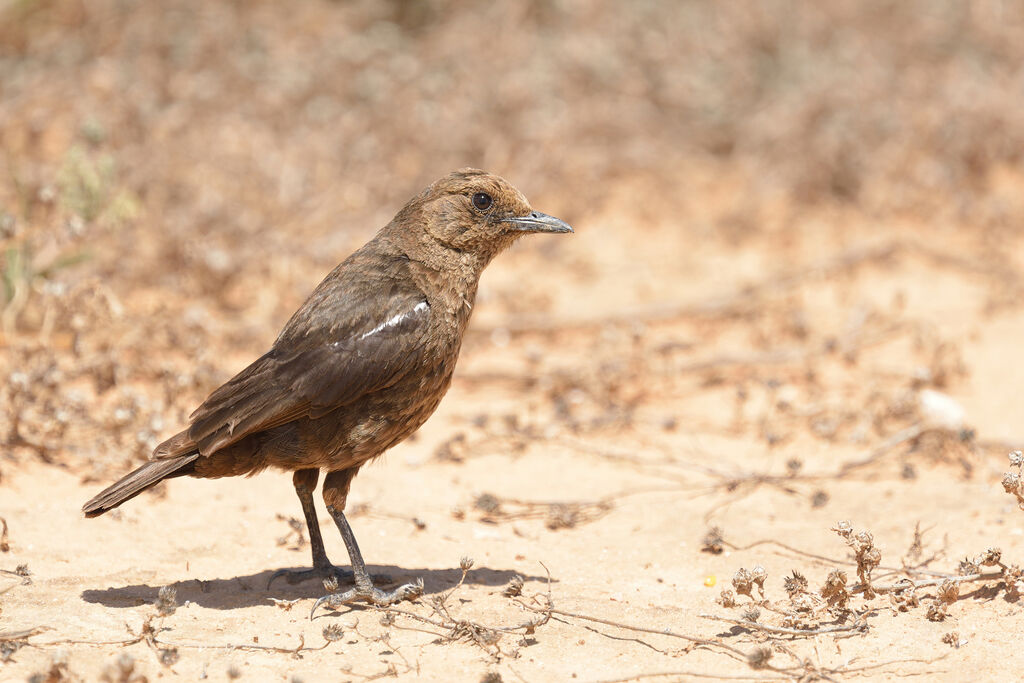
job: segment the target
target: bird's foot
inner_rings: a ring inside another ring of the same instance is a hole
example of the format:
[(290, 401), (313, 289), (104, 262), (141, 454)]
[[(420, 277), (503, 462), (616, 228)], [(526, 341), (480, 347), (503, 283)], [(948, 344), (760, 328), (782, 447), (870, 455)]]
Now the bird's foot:
[[(269, 590), (273, 582), (279, 578), (284, 578), (289, 585), (295, 585), (312, 579), (316, 579), (329, 584), (332, 580), (338, 584), (353, 584), (355, 581), (353, 571), (332, 565), (322, 566), (304, 570), (286, 569), (277, 570), (272, 574), (267, 583), (267, 589)], [(393, 582), (390, 576), (381, 574), (372, 576), (373, 582), (386, 585)]]
[(354, 574), (350, 571), (331, 565), (303, 570), (285, 569), (279, 569), (272, 574), (267, 583), (267, 589), (269, 590), (273, 582), (279, 578), (284, 578), (287, 584), (295, 585), (311, 579), (318, 579), (322, 581), (328, 581), (332, 579), (339, 583), (354, 583)]
[(422, 579), (417, 579), (416, 582), (402, 585), (392, 591), (382, 591), (368, 582), (364, 585), (357, 585), (351, 589), (340, 593), (331, 593), (318, 599), (314, 604), (310, 614), (311, 619), (320, 605), (325, 605), (329, 608), (336, 609), (343, 605), (359, 601), (382, 607), (386, 607), (405, 600), (414, 600), (423, 594), (424, 586)]

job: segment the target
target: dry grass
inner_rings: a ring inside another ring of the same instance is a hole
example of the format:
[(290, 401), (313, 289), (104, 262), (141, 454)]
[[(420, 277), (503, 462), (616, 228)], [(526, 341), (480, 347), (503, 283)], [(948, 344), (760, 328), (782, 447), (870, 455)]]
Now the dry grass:
[[(803, 230), (794, 215), (824, 205), (845, 206), (855, 214), (971, 223), (980, 249), (1004, 269), (1013, 268), (994, 247), (1024, 209), (1013, 187), (1019, 173), (1021, 90), (1016, 86), (1024, 50), (1017, 37), (1024, 15), (1012, 4), (865, 3), (827, 7), (778, 2), (734, 9), (717, 3), (572, 5), (541, 1), (470, 11), (459, 2), (405, 3), (191, 5), (23, 2), (0, 8), (0, 69), (5, 84), (0, 106), (2, 276), (8, 444), (49, 459), (132, 452), (141, 459), (157, 437), (236, 363), (222, 363), (223, 351), (255, 353), (311, 285), (307, 272), (322, 272), (384, 221), (411, 192), (453, 166), (485, 165), (519, 181), (538, 204), (577, 223), (602, 214), (610, 202), (646, 223), (676, 225), (694, 238), (741, 242), (766, 231), (791, 241)], [(707, 213), (696, 206), (707, 186), (686, 176), (715, 169), (743, 184), (743, 194)], [(554, 242), (525, 247), (564, 260), (569, 245)], [(545, 308), (545, 298), (527, 298), (532, 312)], [(498, 302), (516, 311), (515, 299), (498, 292)], [(582, 282), (601, 277), (583, 269)]]
[[(954, 291), (971, 302), (972, 325), (1019, 312), (1024, 286), (1018, 234), (1024, 207), (1023, 5), (1003, 2), (715, 3), (428, 2), (172, 3), (26, 1), (0, 3), (0, 488), (5, 468), (40, 460), (99, 483), (145, 457), (209, 391), (261, 351), (319, 277), (390, 218), (408, 196), (451, 168), (473, 164), (500, 173), (521, 187), (538, 207), (578, 225), (577, 241), (535, 241), (518, 249), (520, 275), (488, 278), (456, 387), (493, 393), (486, 403), (466, 401), (453, 417), (460, 429), (434, 446), (435, 461), (459, 468), (496, 453), (516, 459), (549, 447), (657, 481), (604, 496), (534, 499), (464, 490), (452, 519), (511, 526), (542, 520), (547, 533), (584, 533), (638, 497), (669, 493), (702, 498), (706, 551), (744, 553), (731, 590), (703, 612), (734, 627), (709, 639), (556, 607), (561, 598), (511, 585), (487, 607), (519, 616), (474, 622), (447, 595), (409, 611), (388, 610), (381, 628), (327, 627), (322, 647), (262, 648), (294, 656), (335, 643), (350, 631), (401, 656), (369, 677), (398, 676), (418, 667), (390, 640), (392, 629), (425, 627), (443, 644), (470, 643), (492, 664), (507, 663), (557, 625), (581, 632), (595, 625), (661, 657), (646, 676), (701, 675), (672, 664), (697, 647), (737, 661), (742, 676), (807, 680), (903, 670), (930, 671), (933, 659), (834, 666), (816, 665), (819, 637), (865, 637), (884, 613), (955, 621), (964, 583), (1013, 604), (1021, 588), (1020, 569), (989, 548), (927, 549), (920, 526), (897, 568), (867, 532), (836, 526), (852, 557), (785, 537), (734, 545), (743, 530), (719, 524), (765, 489), (802, 511), (820, 511), (842, 486), (883, 480), (911, 486), (923, 472), (939, 469), (949, 481), (988, 481), (991, 457), (1020, 446), (972, 429), (949, 397), (974, 379), (964, 357), (971, 333), (939, 323), (931, 301)], [(195, 644), (171, 642), (150, 619), (119, 646), (145, 643), (168, 669)], [(743, 465), (718, 463), (713, 448), (679, 446), (685, 435), (752, 445)], [(793, 566), (782, 587), (760, 564), (761, 543), (814, 566)], [(424, 530), (426, 522), (365, 504), (351, 512)], [(300, 549), (306, 544), (300, 523), (279, 515), (280, 544)], [(144, 681), (128, 654), (105, 674), (108, 680)], [(2, 642), (6, 659), (45, 632), (18, 631)], [(1019, 502), (1024, 500), (1019, 451), (1003, 486)], [(5, 516), (0, 559), (19, 542), (19, 520)], [(38, 680), (74, 679), (59, 655)], [(30, 580), (21, 567), (8, 572), (0, 596)], [(161, 594), (159, 625), (176, 609), (173, 591)], [(948, 556), (966, 557), (956, 571), (931, 569)], [(951, 627), (940, 642), (959, 648), (966, 641)]]

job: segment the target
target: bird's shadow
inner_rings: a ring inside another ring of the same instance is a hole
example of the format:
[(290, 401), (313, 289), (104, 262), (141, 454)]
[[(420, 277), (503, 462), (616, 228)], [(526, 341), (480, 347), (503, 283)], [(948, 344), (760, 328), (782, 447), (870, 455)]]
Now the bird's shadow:
[[(278, 578), (268, 590), (267, 584), (274, 571), (268, 570), (245, 576), (208, 580), (194, 579), (170, 584), (175, 590), (178, 604), (189, 602), (208, 608), (226, 610), (271, 604), (271, 599), (289, 600), (307, 598), (319, 598), (327, 592), (319, 579), (311, 579), (298, 584), (290, 584), (283, 578)], [(423, 579), (426, 594), (437, 593), (454, 587), (462, 575), (461, 569), (411, 569), (394, 566), (368, 566), (375, 583), (382, 588)], [(155, 603), (161, 586), (137, 584), (126, 586), (84, 590), (80, 596), (88, 603), (99, 603), (112, 608), (126, 608)], [(525, 581), (549, 581), (547, 576), (528, 576), (516, 571), (483, 567), (471, 569), (467, 574), (464, 584), (498, 587), (506, 585), (518, 573)]]

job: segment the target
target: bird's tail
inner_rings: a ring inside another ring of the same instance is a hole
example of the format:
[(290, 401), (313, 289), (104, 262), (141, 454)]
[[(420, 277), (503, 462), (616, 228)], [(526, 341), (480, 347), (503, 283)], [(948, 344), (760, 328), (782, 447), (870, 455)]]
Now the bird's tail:
[(194, 468), (194, 462), (200, 455), (197, 450), (167, 457), (165, 453), (176, 445), (181, 445), (185, 432), (167, 441), (156, 449), (158, 459), (152, 460), (126, 475), (88, 501), (82, 508), (86, 517), (98, 516), (122, 504), (165, 479), (190, 474)]

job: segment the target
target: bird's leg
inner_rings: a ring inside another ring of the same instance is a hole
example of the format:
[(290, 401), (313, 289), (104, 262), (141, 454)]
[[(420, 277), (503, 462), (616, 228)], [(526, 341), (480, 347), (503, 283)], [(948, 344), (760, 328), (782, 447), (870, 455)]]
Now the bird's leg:
[(302, 507), (309, 535), (312, 554), (313, 566), (312, 570), (294, 570), (282, 569), (275, 572), (268, 581), (267, 588), (278, 578), (283, 576), (289, 584), (296, 584), (312, 578), (325, 579), (333, 575), (340, 581), (352, 581), (352, 574), (332, 565), (326, 554), (312, 495), (319, 477), (319, 469), (297, 470), (293, 476), (293, 483)]
[(356, 475), (357, 468), (330, 472), (325, 479), (323, 493), (328, 511), (334, 519), (347, 548), (354, 577), (355, 587), (342, 593), (332, 593), (317, 600), (311, 612), (311, 617), (318, 607), (325, 603), (332, 608), (357, 601), (364, 601), (379, 606), (387, 606), (408, 599), (414, 599), (423, 593), (423, 583), (421, 579), (414, 583), (402, 585), (392, 591), (383, 591), (375, 587), (367, 570), (352, 530), (343, 512), (351, 480)]

